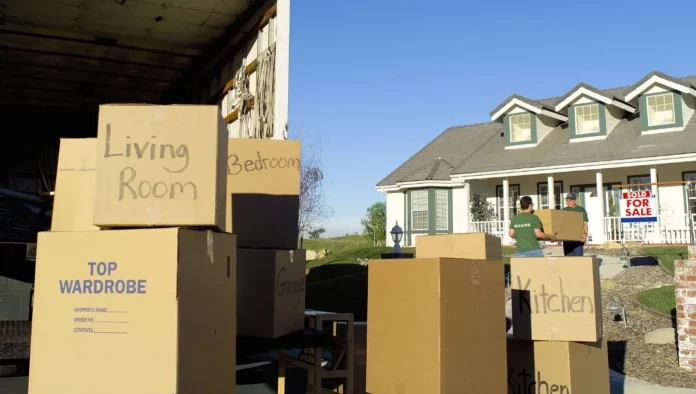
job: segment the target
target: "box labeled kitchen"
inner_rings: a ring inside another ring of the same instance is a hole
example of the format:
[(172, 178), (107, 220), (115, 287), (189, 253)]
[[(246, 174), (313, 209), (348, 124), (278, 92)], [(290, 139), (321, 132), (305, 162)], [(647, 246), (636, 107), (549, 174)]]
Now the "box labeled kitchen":
[(513, 335), (517, 339), (559, 341), (595, 342), (601, 339), (603, 330), (599, 270), (600, 259), (592, 256), (544, 257), (511, 258), (510, 267), (511, 271), (510, 275), (512, 298)]
[(97, 156), (96, 201), (93, 223), (101, 228), (195, 226), (224, 229), (226, 192), (227, 129), (217, 106), (201, 105), (102, 105), (99, 110)]
[(550, 393), (563, 394), (610, 394), (608, 356), (607, 341), (601, 341), (590, 343), (547, 341), (533, 341), (519, 340), (508, 338), (507, 343), (508, 394)]
[(77, 232), (41, 232), (38, 239), (29, 385), (29, 394), (105, 394), (200, 393), (203, 386), (206, 393), (225, 394), (235, 385), (235, 356), (236, 297), (235, 236), (206, 230), (168, 228)]

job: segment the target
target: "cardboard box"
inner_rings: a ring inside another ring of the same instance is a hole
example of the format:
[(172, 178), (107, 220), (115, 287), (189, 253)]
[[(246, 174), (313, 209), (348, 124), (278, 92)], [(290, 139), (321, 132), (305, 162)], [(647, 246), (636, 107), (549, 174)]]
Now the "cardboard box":
[(443, 257), (473, 259), (490, 260), (502, 260), (502, 242), (500, 238), (486, 233), (458, 233), (454, 234), (425, 235), (417, 237), (416, 253), (416, 257), (421, 258), (432, 258)]
[(300, 141), (229, 138), (227, 169), (227, 210), (225, 232), (237, 234), (239, 248), (297, 249), (298, 241), (299, 197), (300, 189), (300, 160), (301, 148)]
[(606, 340), (595, 343), (559, 342), (543, 341), (530, 341), (507, 339), (508, 349), (507, 361), (508, 367), (508, 394), (548, 393), (565, 394), (610, 394), (609, 370), (607, 346)]
[(541, 220), (544, 232), (548, 234), (556, 234), (557, 241), (582, 241), (584, 234), (584, 222), (583, 213), (577, 212), (552, 209), (546, 209), (542, 210), (535, 210), (534, 212)]
[(591, 256), (584, 257), (543, 257), (511, 258), (511, 276), (513, 331), (515, 339), (538, 340), (594, 342), (600, 340), (603, 332), (599, 268), (600, 260)]
[(237, 249), (237, 306), (238, 334), (242, 336), (266, 338), (276, 338), (300, 330), (304, 329), (304, 324), (306, 273), (305, 250), (281, 250)]
[(411, 259), (369, 260), (368, 268), (367, 392), (377, 394), (504, 393), (506, 389), (505, 344), (505, 301), (503, 288), (504, 262), (446, 258)]
[(80, 231), (99, 230), (99, 227), (92, 225), (93, 220), (96, 188), (96, 166), (97, 138), (75, 139), (61, 138), (56, 177), (55, 191), (51, 223), (51, 231)]
[(93, 223), (100, 227), (204, 226), (224, 230), (226, 194), (226, 166), (228, 131), (217, 106), (211, 105), (102, 105), (99, 110), (97, 160), (96, 201)]
[(169, 228), (78, 232), (39, 232), (29, 384), (29, 394), (143, 394), (162, 393), (195, 394), (201, 393), (226, 394), (235, 386), (236, 245), (234, 235), (202, 230)]

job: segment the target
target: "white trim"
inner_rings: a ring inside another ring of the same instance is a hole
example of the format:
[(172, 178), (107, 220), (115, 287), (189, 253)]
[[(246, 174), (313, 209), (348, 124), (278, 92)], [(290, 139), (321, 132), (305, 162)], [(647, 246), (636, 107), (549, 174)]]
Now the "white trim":
[(623, 110), (632, 114), (636, 112), (638, 110), (637, 109), (631, 106), (620, 101), (614, 100), (612, 100), (611, 105), (613, 105)]
[(517, 143), (520, 145), (515, 145), (507, 146), (503, 149), (507, 150), (516, 149), (532, 148), (537, 146), (539, 144), (537, 143), (533, 143), (529, 142), (531, 143)]
[(615, 168), (621, 168), (637, 166), (643, 166), (690, 162), (696, 161), (696, 153), (690, 153), (686, 154), (665, 156), (660, 156), (649, 158), (640, 158), (589, 163), (579, 163), (568, 165), (537, 167), (528, 168), (516, 170), (506, 170), (482, 172), (466, 174), (453, 174), (451, 179), (461, 182), (477, 179), (484, 179), (544, 174), (553, 173), (569, 172)]
[(684, 130), (684, 126), (680, 126), (682, 127), (674, 127), (659, 129), (649, 130), (643, 131), (642, 130), (641, 135), (646, 135), (659, 134), (673, 132), (679, 131), (683, 131)]
[(684, 93), (693, 94), (691, 91), (693, 90), (689, 86), (675, 83), (667, 80), (659, 76), (654, 75), (645, 82), (633, 90), (627, 93), (625, 97), (626, 101), (631, 101), (637, 97), (642, 93), (650, 88), (653, 84), (659, 84), (674, 90)]
[(459, 187), (463, 186), (463, 182), (453, 180), (439, 181), (431, 180), (429, 181), (398, 182), (397, 184), (393, 185), (380, 186), (375, 189), (380, 192), (385, 192), (383, 193), (406, 190), (415, 188), (434, 187), (448, 188)]
[(584, 87), (580, 87), (567, 98), (557, 105), (554, 110), (559, 111), (570, 105), (574, 101), (584, 95), (589, 97), (599, 102), (606, 104), (615, 106), (627, 112), (632, 113), (636, 112), (635, 108), (626, 104), (603, 95), (601, 95), (589, 90)]
[(607, 104), (611, 104), (612, 100), (605, 96), (598, 94), (587, 89), (583, 87), (581, 87), (572, 94), (567, 98), (557, 105), (554, 110), (559, 111), (563, 109), (569, 105), (574, 101), (584, 95), (589, 97), (597, 101)]
[(565, 122), (569, 119), (567, 118), (569, 117), (544, 109), (543, 108), (540, 114), (560, 121)]
[(583, 137), (573, 138), (568, 141), (571, 143), (585, 142), (588, 141), (604, 140), (608, 137), (605, 135), (601, 135), (599, 136), (593, 136)]
[(514, 97), (511, 101), (498, 111), (491, 117), (492, 121), (496, 121), (498, 119), (506, 113), (515, 106), (519, 106), (526, 110), (535, 114), (541, 113), (540, 109), (526, 103)]

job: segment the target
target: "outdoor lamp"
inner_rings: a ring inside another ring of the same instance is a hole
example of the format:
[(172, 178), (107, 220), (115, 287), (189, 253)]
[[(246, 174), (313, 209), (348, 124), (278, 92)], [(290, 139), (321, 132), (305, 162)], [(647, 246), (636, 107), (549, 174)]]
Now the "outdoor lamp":
[(625, 310), (622, 303), (618, 298), (612, 297), (609, 301), (608, 305), (610, 314), (613, 318), (614, 322), (619, 322), (623, 321), (625, 327), (626, 327)]
[(400, 244), (402, 240), (403, 236), (403, 232), (402, 228), (398, 225), (398, 221), (396, 221), (396, 225), (392, 228), (390, 232), (392, 239), (394, 243), (393, 253), (401, 253)]

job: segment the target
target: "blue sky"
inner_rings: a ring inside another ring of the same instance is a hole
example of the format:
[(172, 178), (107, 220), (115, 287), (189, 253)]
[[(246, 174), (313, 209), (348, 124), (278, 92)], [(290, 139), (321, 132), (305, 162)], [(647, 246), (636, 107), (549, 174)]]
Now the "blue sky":
[(649, 2), (644, 0), (563, 2), (545, 0), (532, 2), (512, 1), (483, 2), (439, 1), (430, 3), (401, 0), (362, 0), (340, 1), (293, 0), (291, 4), (290, 77), (290, 126), (292, 134), (303, 123), (305, 133), (319, 137), (324, 147), (326, 201), (336, 212), (324, 225), (329, 236), (361, 231), (360, 220), (369, 205), (386, 198), (374, 188), (378, 182), (449, 126), (490, 121), (488, 113), (513, 92), (536, 99), (562, 95), (578, 82), (585, 82), (602, 89), (633, 84), (653, 69), (678, 77), (696, 74), (696, 55), (691, 18), (696, 12), (696, 1)]

